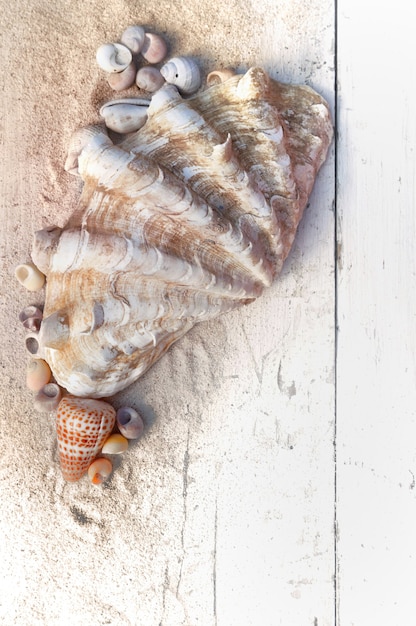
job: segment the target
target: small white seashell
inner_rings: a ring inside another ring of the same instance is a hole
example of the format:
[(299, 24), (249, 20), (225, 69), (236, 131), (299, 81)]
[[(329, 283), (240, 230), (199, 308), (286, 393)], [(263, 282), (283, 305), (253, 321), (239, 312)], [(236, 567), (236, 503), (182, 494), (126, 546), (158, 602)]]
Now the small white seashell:
[(94, 460), (90, 465), (87, 472), (90, 480), (93, 484), (97, 485), (101, 484), (107, 480), (111, 474), (112, 470), (112, 465), (111, 460), (101, 457)]
[(189, 57), (175, 57), (163, 65), (160, 71), (166, 82), (174, 85), (184, 94), (191, 94), (197, 91), (201, 84), (201, 77), (199, 68), (195, 61)]
[(109, 436), (104, 445), (102, 449), (102, 453), (107, 454), (120, 454), (127, 450), (128, 446), (128, 440), (121, 434), (116, 433)]
[(34, 305), (29, 305), (23, 309), (19, 315), (19, 320), (28, 331), (35, 333), (39, 331), (40, 326), (43, 316), (41, 309)]
[(229, 69), (222, 69), (220, 70), (216, 70), (211, 72), (207, 75), (206, 82), (208, 87), (218, 84), (222, 83), (236, 75), (236, 71)]
[(165, 80), (161, 74), (159, 69), (155, 67), (150, 66), (146, 66), (138, 70), (136, 77), (136, 84), (139, 88), (149, 92), (153, 92), (159, 89), (165, 82)]
[(105, 44), (99, 47), (96, 54), (96, 59), (99, 66), (108, 73), (121, 72), (128, 67), (132, 60), (132, 52), (124, 45), (116, 43), (111, 43), (109, 44)]
[(111, 88), (116, 91), (121, 91), (130, 87), (134, 84), (136, 76), (136, 67), (134, 62), (132, 61), (126, 69), (121, 72), (109, 74), (107, 81)]
[(36, 411), (43, 412), (50, 412), (56, 410), (59, 404), (62, 397), (62, 392), (60, 387), (55, 383), (47, 383), (43, 388), (39, 390), (35, 397), (34, 402), (34, 407)]
[(121, 43), (128, 47), (135, 54), (139, 53), (142, 49), (144, 43), (145, 37), (145, 31), (143, 27), (138, 25), (134, 25), (127, 28), (122, 34), (120, 39)]
[(127, 98), (118, 100), (111, 101), (102, 106), (100, 110), (100, 115), (104, 118), (107, 128), (120, 133), (129, 133), (137, 130), (143, 126), (147, 120), (147, 116), (149, 101), (142, 99)]
[(51, 371), (49, 365), (42, 359), (31, 359), (28, 364), (26, 378), (26, 383), (28, 388), (33, 391), (39, 391), (50, 381), (51, 377)]
[(146, 33), (145, 37), (144, 44), (141, 51), (142, 56), (150, 63), (158, 63), (162, 61), (166, 56), (167, 52), (167, 44), (165, 40), (159, 35), (151, 33)]
[(30, 291), (36, 291), (40, 290), (43, 286), (45, 282), (45, 277), (35, 265), (31, 263), (23, 264), (16, 267), (15, 272), (15, 277), (24, 287)]

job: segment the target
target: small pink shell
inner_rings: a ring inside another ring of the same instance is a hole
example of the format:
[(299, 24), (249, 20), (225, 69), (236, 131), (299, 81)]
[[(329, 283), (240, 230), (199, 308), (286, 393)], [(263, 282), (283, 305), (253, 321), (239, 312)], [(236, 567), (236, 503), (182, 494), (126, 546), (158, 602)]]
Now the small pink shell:
[(165, 82), (165, 81), (158, 68), (150, 66), (146, 66), (138, 70), (136, 77), (136, 84), (139, 88), (149, 92), (153, 92), (158, 90)]
[(144, 42), (143, 46), (141, 50), (141, 55), (150, 63), (159, 63), (166, 57), (167, 53), (167, 44), (165, 40), (159, 35), (151, 33), (146, 33)]
[(136, 76), (136, 67), (134, 62), (132, 61), (128, 67), (124, 70), (122, 72), (110, 74), (108, 76), (107, 81), (111, 88), (116, 91), (121, 91), (130, 87), (134, 84)]

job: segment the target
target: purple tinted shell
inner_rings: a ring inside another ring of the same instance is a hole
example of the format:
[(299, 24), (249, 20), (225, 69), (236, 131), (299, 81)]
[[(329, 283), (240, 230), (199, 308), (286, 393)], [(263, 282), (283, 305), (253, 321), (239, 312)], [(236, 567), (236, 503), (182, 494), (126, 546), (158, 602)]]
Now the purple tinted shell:
[(29, 305), (22, 310), (19, 316), (19, 319), (22, 323), (24, 327), (28, 330), (32, 332), (38, 332), (40, 327), (43, 316), (42, 310), (35, 305)]
[(144, 428), (144, 423), (141, 417), (137, 411), (130, 407), (122, 407), (117, 411), (116, 418), (118, 428), (121, 434), (128, 439), (138, 439), (143, 434)]
[(62, 392), (59, 386), (55, 383), (47, 383), (36, 395), (34, 401), (34, 406), (37, 411), (42, 412), (50, 412), (55, 411), (62, 397)]

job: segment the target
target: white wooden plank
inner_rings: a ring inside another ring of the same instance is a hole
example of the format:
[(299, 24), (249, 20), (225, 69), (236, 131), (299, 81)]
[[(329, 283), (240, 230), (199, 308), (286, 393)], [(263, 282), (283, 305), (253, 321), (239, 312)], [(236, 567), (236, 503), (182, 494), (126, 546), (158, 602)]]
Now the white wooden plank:
[(63, 482), (58, 467), (52, 419), (32, 414), (32, 396), (24, 387), (24, 349), (16, 314), (29, 300), (11, 278), (14, 265), (28, 258), (33, 230), (54, 222), (63, 224), (79, 194), (79, 184), (62, 172), (66, 143), (75, 126), (97, 119), (96, 110), (104, 91), (94, 60), (95, 48), (105, 40), (113, 40), (128, 23), (142, 22), (170, 36), (174, 52), (199, 54), (206, 67), (263, 64), (275, 77), (294, 82), (308, 82), (333, 102), (333, 6), (330, 0), (272, 2), (183, 3), (179, 12), (170, 1), (151, 0), (139, 11), (136, 3), (73, 0), (70, 11), (63, 0), (6, 3), (2, 0), (6, 54), (4, 157), (1, 161), (4, 263), (2, 311), (6, 320), (3, 347), (5, 377), (1, 380), (2, 496), (0, 557), (4, 575), (1, 584), (0, 620), (13, 626), (122, 625), (169, 626), (332, 626), (334, 607), (334, 457), (334, 283), (333, 236), (334, 162), (332, 156), (323, 168), (281, 280), (256, 304), (193, 330), (140, 381), (114, 400), (116, 405), (131, 404), (142, 408), (150, 427), (144, 439), (120, 460), (111, 482), (104, 489), (92, 489), (86, 480), (72, 486)]
[(339, 236), (338, 295), (337, 442), (337, 508), (339, 535), (338, 550), (338, 620), (340, 626), (361, 626), (414, 623), (414, 583), (416, 575), (415, 494), (416, 457), (415, 316), (416, 304), (415, 213), (416, 78), (413, 49), (413, 11), (405, 1), (374, 6), (353, 0), (339, 0), (338, 5), (339, 146), (338, 167), (338, 230)]

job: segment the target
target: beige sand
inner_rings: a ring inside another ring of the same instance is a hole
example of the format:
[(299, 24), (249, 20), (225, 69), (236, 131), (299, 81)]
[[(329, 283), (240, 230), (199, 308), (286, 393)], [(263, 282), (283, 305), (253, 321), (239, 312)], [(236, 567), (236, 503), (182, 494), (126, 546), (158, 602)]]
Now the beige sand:
[[(13, 280), (14, 266), (29, 259), (33, 231), (53, 223), (63, 225), (77, 202), (81, 183), (62, 170), (69, 137), (76, 127), (98, 120), (97, 106), (112, 94), (94, 61), (95, 50), (102, 42), (115, 40), (126, 26), (137, 22), (167, 36), (172, 54), (194, 54), (205, 71), (224, 65), (243, 69), (260, 63), (275, 76), (296, 82), (308, 81), (332, 101), (332, 2), (310, 2), (305, 16), (304, 2), (282, 2), (278, 11), (273, 0), (250, 4), (238, 0), (182, 3), (166, 0), (140, 2), (98, 0), (1, 2), (0, 13), (2, 55), (1, 158), (1, 307), (2, 313), (1, 446), (1, 526), (0, 623), (23, 626), (133, 624), (147, 626), (312, 624), (315, 616), (332, 616), (332, 438), (333, 392), (332, 215), (330, 211), (333, 191), (331, 161), (324, 168), (282, 279), (262, 300), (227, 317), (194, 329), (138, 382), (113, 400), (117, 407), (126, 402), (142, 410), (147, 420), (147, 435), (116, 463), (114, 478), (103, 488), (92, 488), (87, 480), (65, 485), (59, 471), (52, 418), (32, 411), (32, 394), (25, 388), (26, 357), (18, 314), (25, 304), (42, 301), (42, 294), (30, 295)], [(298, 582), (312, 577), (312, 586)]]

